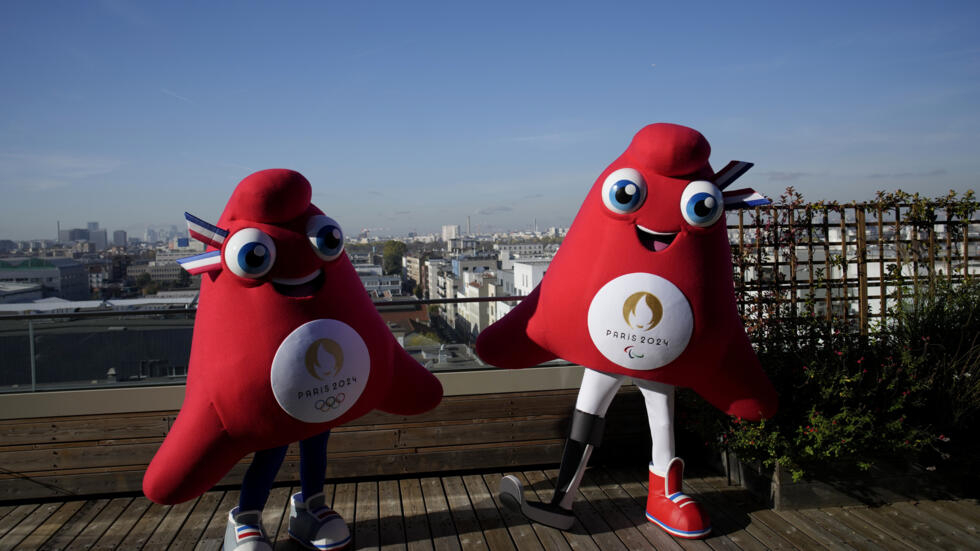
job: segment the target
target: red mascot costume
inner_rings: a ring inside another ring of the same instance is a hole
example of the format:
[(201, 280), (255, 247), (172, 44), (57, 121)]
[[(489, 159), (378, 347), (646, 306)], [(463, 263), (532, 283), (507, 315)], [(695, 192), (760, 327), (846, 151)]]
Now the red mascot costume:
[(538, 522), (565, 529), (573, 524), (571, 506), (592, 449), (600, 443), (605, 413), (623, 379), (630, 376), (644, 394), (653, 442), (653, 455), (649, 470), (648, 519), (675, 536), (700, 539), (711, 531), (704, 508), (681, 491), (683, 461), (675, 456), (673, 428), (674, 386), (690, 387), (719, 410), (752, 421), (774, 415), (778, 399), (749, 343), (737, 311), (733, 287), (731, 255), (724, 217), (725, 210), (769, 203), (754, 190), (722, 191), (753, 165), (734, 161), (716, 174), (708, 163), (710, 145), (698, 131), (672, 124), (652, 124), (638, 131), (628, 149), (599, 176), (583, 203), (567, 235), (538, 287), (504, 318), (487, 328), (477, 340), (477, 353), (491, 365), (519, 369), (559, 357), (586, 367), (559, 473), (554, 498), (550, 504), (526, 502), (518, 479), (506, 476), (501, 484), (502, 500)]
[(243, 482), (241, 504), (229, 513), (225, 549), (271, 549), (260, 524), (261, 511), (289, 443), (300, 441), (302, 490), (292, 498), (289, 534), (309, 549), (340, 549), (351, 540), (345, 522), (324, 503), (323, 489), (328, 431), (376, 408), (396, 414), (417, 414), (434, 408), (443, 396), (439, 381), (405, 352), (382, 321), (343, 249), (344, 241), (340, 225), (311, 203), (311, 185), (301, 174), (288, 170), (264, 170), (245, 178), (236, 188), (216, 226), (186, 214), (191, 236), (209, 245), (208, 252), (179, 261), (190, 273), (203, 273), (184, 403), (176, 421), (146, 472), (143, 482), (144, 494), (157, 503), (172, 504), (192, 499), (209, 489), (249, 452), (257, 452)]

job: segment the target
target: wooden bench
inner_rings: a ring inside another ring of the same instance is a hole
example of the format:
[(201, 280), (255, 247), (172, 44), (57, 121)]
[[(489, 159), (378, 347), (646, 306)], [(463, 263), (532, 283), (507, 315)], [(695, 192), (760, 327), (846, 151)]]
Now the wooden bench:
[[(420, 416), (402, 417), (375, 411), (347, 425), (333, 429), (329, 444), (328, 480), (551, 464), (558, 463), (578, 389), (447, 396), (436, 409)], [(82, 496), (98, 496), (141, 492), (142, 474), (177, 416), (175, 410), (145, 412), (0, 419), (0, 502), (6, 502)], [(649, 455), (649, 432), (642, 398), (636, 387), (623, 387), (609, 412), (605, 440), (599, 451), (619, 456), (633, 451), (641, 458)], [(277, 480), (283, 484), (298, 480), (298, 445), (291, 446)], [(222, 480), (219, 486), (237, 487), (250, 458), (245, 458)]]

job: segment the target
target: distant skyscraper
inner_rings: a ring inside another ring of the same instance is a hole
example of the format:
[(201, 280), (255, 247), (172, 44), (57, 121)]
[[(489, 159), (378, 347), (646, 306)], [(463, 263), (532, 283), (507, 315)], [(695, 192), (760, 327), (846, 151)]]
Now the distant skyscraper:
[(87, 225), (87, 229), (91, 232), (99, 229), (99, 223), (97, 222), (88, 222)]
[(126, 247), (127, 245), (127, 235), (126, 231), (122, 230), (116, 230), (113, 234), (113, 246)]
[(447, 242), (452, 239), (459, 237), (460, 231), (460, 225), (442, 225), (442, 239)]
[(89, 235), (89, 241), (95, 245), (96, 250), (103, 250), (107, 248), (107, 229), (91, 229), (88, 231)]

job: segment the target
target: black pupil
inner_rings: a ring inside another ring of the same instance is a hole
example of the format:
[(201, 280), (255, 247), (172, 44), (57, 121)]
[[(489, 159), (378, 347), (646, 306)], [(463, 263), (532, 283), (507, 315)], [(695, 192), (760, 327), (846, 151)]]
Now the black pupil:
[(633, 189), (635, 192), (635, 189), (629, 181), (624, 183), (619, 183), (616, 190), (615, 195), (616, 201), (622, 204), (627, 204), (631, 202), (634, 196), (634, 193), (630, 193), (627, 189)]
[(263, 264), (265, 259), (265, 255), (256, 254), (256, 248), (254, 248), (246, 254), (245, 260), (249, 267), (259, 267)]
[(706, 205), (706, 200), (700, 200), (695, 204), (694, 209), (696, 214), (701, 217), (707, 217), (713, 210)]
[(324, 245), (326, 247), (329, 249), (336, 249), (340, 243), (339, 239), (335, 236), (334, 227), (328, 227), (321, 231), (321, 238)]

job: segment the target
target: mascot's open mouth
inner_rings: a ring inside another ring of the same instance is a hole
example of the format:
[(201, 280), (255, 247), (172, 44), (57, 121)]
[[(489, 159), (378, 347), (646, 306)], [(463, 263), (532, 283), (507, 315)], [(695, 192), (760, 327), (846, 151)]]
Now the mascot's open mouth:
[(674, 240), (678, 234), (677, 232), (670, 233), (656, 232), (640, 225), (636, 225), (637, 235), (642, 245), (649, 250), (653, 252), (660, 252), (668, 248)]
[(291, 279), (283, 278), (273, 278), (272, 283), (275, 290), (280, 294), (290, 297), (299, 298), (312, 297), (322, 286), (325, 279), (322, 269), (318, 269), (304, 277)]

